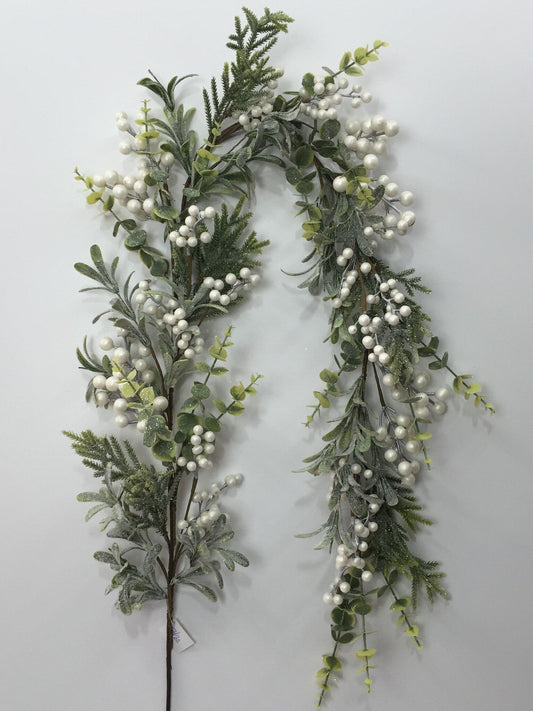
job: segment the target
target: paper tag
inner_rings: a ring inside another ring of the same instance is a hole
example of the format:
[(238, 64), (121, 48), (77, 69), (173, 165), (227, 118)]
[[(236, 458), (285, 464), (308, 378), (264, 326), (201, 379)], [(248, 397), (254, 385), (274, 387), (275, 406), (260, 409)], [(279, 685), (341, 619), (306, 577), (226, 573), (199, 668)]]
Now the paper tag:
[(174, 618), (173, 623), (173, 634), (175, 649), (178, 653), (184, 651), (195, 644), (194, 640), (193, 640), (177, 618)]

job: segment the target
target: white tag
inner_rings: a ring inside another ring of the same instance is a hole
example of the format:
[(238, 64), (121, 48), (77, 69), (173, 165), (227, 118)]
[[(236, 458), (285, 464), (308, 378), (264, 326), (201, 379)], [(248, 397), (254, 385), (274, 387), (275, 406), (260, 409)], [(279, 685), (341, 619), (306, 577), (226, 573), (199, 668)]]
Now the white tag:
[(175, 650), (179, 653), (184, 651), (195, 644), (194, 640), (193, 640), (177, 618), (174, 618), (173, 623), (173, 634)]

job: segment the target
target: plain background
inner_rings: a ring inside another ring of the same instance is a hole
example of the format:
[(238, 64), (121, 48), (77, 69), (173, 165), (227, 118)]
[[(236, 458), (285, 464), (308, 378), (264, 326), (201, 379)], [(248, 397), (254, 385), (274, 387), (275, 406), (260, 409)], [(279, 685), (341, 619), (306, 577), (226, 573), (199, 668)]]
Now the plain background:
[[(530, 708), (531, 628), (531, 456), (531, 179), (531, 3), (519, 0), (388, 1), (303, 3), (287, 0), (282, 8), (297, 20), (272, 54), (287, 71), (281, 88), (295, 88), (304, 72), (336, 64), (343, 52), (379, 38), (391, 43), (361, 83), (377, 97), (369, 108), (401, 122), (386, 165), (397, 182), (416, 193), (417, 226), (411, 235), (381, 252), (397, 265), (414, 266), (434, 292), (424, 302), (457, 370), (476, 373), (499, 410), (492, 420), (457, 397), (433, 432), (433, 468), (417, 489), (435, 523), (415, 544), (422, 555), (443, 561), (452, 600), (421, 611), (418, 620), (426, 648), (419, 654), (385, 609), (377, 620), (375, 694), (366, 696), (351, 648), (345, 652), (346, 669), (326, 708), (371, 711)], [(4, 5), (2, 16), (2, 180), (1, 377), (2, 412), (0, 708), (4, 711), (141, 711), (164, 708), (164, 612), (158, 604), (125, 619), (104, 595), (108, 570), (91, 560), (93, 551), (106, 545), (95, 522), (84, 524), (85, 506), (75, 502), (76, 492), (91, 488), (92, 480), (59, 432), (64, 428), (110, 430), (109, 417), (84, 403), (85, 374), (77, 370), (74, 349), (92, 328), (89, 321), (103, 302), (76, 293), (86, 283), (72, 268), (95, 240), (112, 251), (109, 231), (72, 178), (74, 165), (91, 174), (122, 165), (113, 115), (120, 109), (135, 114), (145, 92), (135, 83), (150, 68), (162, 77), (197, 72), (184, 90), (187, 102), (200, 108), (200, 89), (231, 55), (224, 45), (239, 3), (119, 0), (93, 3), (24, 0)], [(216, 476), (242, 471), (246, 484), (225, 499), (238, 531), (237, 546), (251, 558), (252, 567), (228, 578), (224, 599), (217, 607), (184, 590), (178, 597), (179, 617), (197, 644), (174, 659), (175, 710), (307, 711), (316, 701), (315, 672), (329, 647), (328, 610), (320, 600), (333, 575), (333, 561), (294, 534), (316, 528), (326, 517), (326, 482), (295, 472), (303, 458), (319, 448), (319, 433), (301, 427), (321, 369), (332, 364), (325, 307), (280, 271), (298, 271), (304, 250), (290, 192), (270, 170), (261, 172), (254, 227), (271, 240), (261, 285), (231, 320), (236, 326), (232, 365), (236, 380), (258, 371), (266, 375), (256, 399), (219, 449)]]

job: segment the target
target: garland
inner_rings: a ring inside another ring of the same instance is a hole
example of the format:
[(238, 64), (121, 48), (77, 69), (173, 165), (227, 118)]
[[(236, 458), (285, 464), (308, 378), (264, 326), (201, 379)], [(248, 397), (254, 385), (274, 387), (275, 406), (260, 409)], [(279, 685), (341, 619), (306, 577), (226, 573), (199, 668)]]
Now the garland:
[(217, 381), (226, 379), (232, 327), (213, 337), (212, 319), (232, 310), (258, 281), (259, 256), (268, 242), (247, 229), (251, 215), (243, 207), (254, 191), (254, 164), (267, 161), (283, 171), (303, 219), (303, 235), (311, 249), (303, 261), (310, 264), (302, 286), (331, 304), (329, 339), (335, 346), (335, 368), (323, 368), (307, 422), (308, 426), (336, 401), (341, 407), (322, 449), (305, 460), (308, 473), (332, 475), (327, 521), (311, 535), (323, 534), (318, 548), (335, 549), (337, 574), (323, 600), (332, 607), (330, 627), (333, 645), (318, 673), (320, 707), (342, 662), (339, 649), (355, 641), (367, 691), (371, 691), (374, 650), (369, 643), (368, 620), (379, 598), (388, 601), (409, 638), (420, 648), (419, 629), (413, 619), (419, 596), (446, 596), (438, 563), (415, 556), (410, 549), (411, 536), (428, 521), (412, 489), (423, 466), (430, 467), (428, 425), (445, 412), (450, 391), (443, 385), (430, 386), (430, 371), (449, 371), (455, 391), (491, 413), (495, 410), (470, 375), (455, 373), (428, 326), (429, 318), (415, 299), (416, 291), (428, 292), (412, 269), (396, 272), (379, 257), (379, 242), (405, 235), (414, 224), (413, 195), (376, 169), (391, 137), (398, 133), (398, 124), (379, 115), (338, 120), (347, 103), (355, 110), (371, 101), (371, 95), (349, 79), (361, 75), (363, 65), (376, 60), (384, 41), (343, 54), (337, 71), (324, 67), (321, 75), (306, 74), (298, 91), (276, 94), (282, 71), (271, 66), (268, 53), (292, 20), (285, 13), (266, 10), (261, 18), (245, 8), (227, 42), (235, 57), (203, 93), (208, 136), (202, 144), (191, 126), (193, 111), (178, 101), (178, 87), (186, 77), (174, 77), (165, 85), (153, 73), (139, 82), (157, 98), (157, 110), (146, 100), (133, 123), (123, 111), (116, 115), (117, 128), (125, 134), (118, 150), (137, 156), (136, 173), (122, 176), (115, 169), (90, 177), (75, 169), (75, 178), (85, 184), (88, 204), (100, 207), (128, 256), (137, 256), (141, 268), (120, 279), (119, 256), (107, 264), (98, 245), (90, 247), (91, 264), (79, 262), (74, 268), (97, 284), (83, 289), (108, 292), (111, 306), (92, 321), (106, 315), (115, 333), (101, 337), (97, 354), (85, 343), (76, 351), (81, 368), (91, 372), (86, 399), (113, 413), (116, 427), (132, 429), (133, 441), (86, 432), (66, 432), (74, 449), (103, 485), (96, 491), (80, 493), (78, 500), (92, 503), (86, 520), (105, 511), (102, 528), (114, 542), (93, 556), (112, 569), (108, 592), (118, 590), (117, 607), (127, 615), (151, 599), (166, 601), (166, 710), (171, 708), (176, 589), (186, 584), (216, 602), (215, 584), (223, 588), (223, 570), (248, 565), (247, 557), (227, 545), (235, 535), (219, 496), (243, 480), (239, 473), (206, 487), (205, 481), (226, 416), (240, 416), (261, 375), (255, 375), (221, 392)]

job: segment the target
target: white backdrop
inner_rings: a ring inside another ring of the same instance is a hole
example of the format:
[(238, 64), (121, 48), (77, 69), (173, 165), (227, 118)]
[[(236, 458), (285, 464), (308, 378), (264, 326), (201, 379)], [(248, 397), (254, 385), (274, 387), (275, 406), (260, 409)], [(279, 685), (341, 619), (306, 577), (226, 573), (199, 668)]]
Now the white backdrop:
[[(477, 373), (499, 411), (491, 420), (456, 397), (432, 441), (434, 467), (418, 489), (436, 523), (417, 543), (420, 554), (443, 561), (453, 599), (419, 615), (425, 651), (418, 653), (385, 612), (378, 622), (375, 694), (366, 696), (350, 649), (343, 677), (327, 709), (421, 710), (530, 708), (531, 628), (531, 355), (530, 122), (531, 111), (530, 4), (524, 0), (475, 0), (299, 3), (287, 0), (282, 8), (297, 20), (272, 55), (286, 70), (285, 88), (324, 64), (336, 64), (344, 51), (380, 38), (391, 43), (362, 82), (377, 98), (371, 106), (402, 124), (388, 165), (396, 180), (416, 193), (417, 226), (411, 236), (383, 253), (398, 264), (413, 265), (434, 291), (426, 301), (435, 329), (460, 371)], [(71, 175), (75, 165), (90, 174), (120, 165), (113, 114), (120, 109), (135, 113), (145, 93), (135, 82), (150, 68), (161, 77), (197, 72), (184, 92), (200, 108), (200, 89), (230, 56), (224, 45), (240, 3), (119, 0), (89, 3), (20, 1), (3, 7), (1, 119), (3, 143), (2, 198), (2, 481), (1, 510), (2, 560), (0, 668), (1, 708), (6, 711), (143, 711), (164, 708), (164, 611), (156, 604), (126, 619), (103, 594), (108, 572), (91, 557), (104, 543), (95, 523), (84, 524), (85, 508), (74, 497), (94, 483), (60, 433), (63, 428), (104, 430), (108, 418), (84, 403), (85, 378), (73, 356), (100, 304), (76, 291), (87, 284), (72, 268), (96, 240), (109, 252), (111, 236)], [(264, 280), (235, 317), (234, 374), (239, 378), (258, 371), (266, 375), (257, 398), (218, 454), (218, 473), (244, 472), (246, 484), (226, 500), (238, 531), (238, 547), (251, 558), (252, 567), (229, 578), (223, 600), (217, 607), (185, 590), (178, 595), (179, 616), (197, 644), (174, 659), (175, 711), (217, 708), (223, 711), (306, 711), (316, 703), (315, 672), (329, 647), (328, 611), (320, 599), (332, 576), (332, 560), (293, 534), (318, 527), (326, 515), (324, 482), (294, 472), (303, 457), (319, 448), (319, 434), (301, 426), (321, 369), (331, 364), (325, 309), (279, 270), (297, 271), (305, 250), (293, 212), (291, 194), (265, 171), (260, 183), (255, 227), (273, 242), (265, 257)]]

